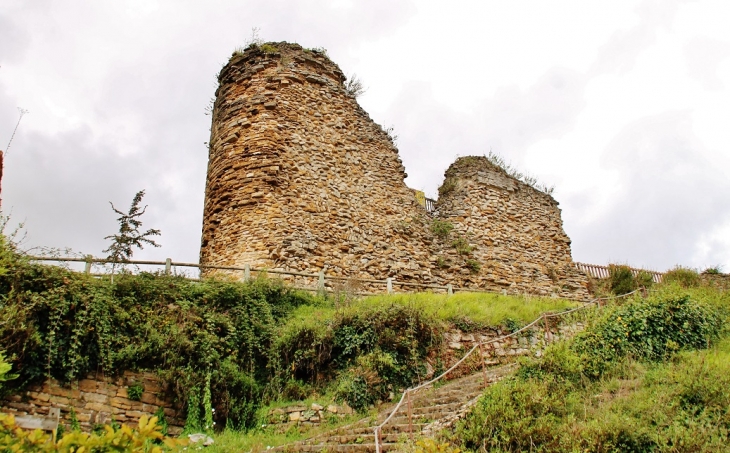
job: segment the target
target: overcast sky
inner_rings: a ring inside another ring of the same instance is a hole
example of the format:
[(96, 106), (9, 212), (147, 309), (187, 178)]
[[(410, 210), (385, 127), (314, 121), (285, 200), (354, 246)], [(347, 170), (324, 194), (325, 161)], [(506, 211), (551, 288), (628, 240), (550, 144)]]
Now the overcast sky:
[(254, 26), (263, 40), (297, 42), (306, 47), (323, 47), (346, 74), (356, 73), (368, 89), (359, 102), (377, 123), (394, 127), (410, 185), (434, 197), (447, 167), (457, 156), (487, 154), (490, 149), (554, 188), (576, 261), (600, 264), (617, 262), (664, 271), (678, 264), (703, 269), (717, 264), (730, 269), (730, 1), (585, 1), (535, 1), (275, 0), (197, 1), (179, 0), (1, 0), (0, 5), (0, 149), (5, 149), (19, 117), (18, 106), (28, 110), (9, 149), (2, 184), (2, 207), (13, 223), (25, 222), (26, 246), (70, 247), (76, 252), (102, 255), (104, 236), (117, 232), (109, 201), (126, 210), (135, 192), (146, 188), (144, 226), (162, 229), (161, 248), (137, 252), (135, 258), (198, 261), (210, 120), (204, 113), (216, 88), (215, 76), (235, 48), (247, 44)]

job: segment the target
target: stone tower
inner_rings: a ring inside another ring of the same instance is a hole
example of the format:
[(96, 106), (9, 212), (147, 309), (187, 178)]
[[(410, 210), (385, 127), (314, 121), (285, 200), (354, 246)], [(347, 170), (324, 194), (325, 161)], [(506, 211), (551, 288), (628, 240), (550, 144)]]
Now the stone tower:
[[(483, 157), (460, 157), (446, 172), (436, 212), (430, 213), (417, 202), (413, 191), (404, 184), (406, 175), (397, 150), (387, 132), (373, 122), (345, 87), (343, 72), (325, 54), (290, 43), (266, 43), (235, 53), (220, 73), (212, 121), (201, 249), (201, 265), (252, 267), (312, 273), (322, 270), (334, 277), (381, 280), (390, 277), (400, 282), (431, 283), (521, 293), (586, 298), (586, 278), (571, 265), (570, 241), (563, 230), (557, 203), (551, 196), (513, 178)], [(438, 233), (438, 222), (452, 229), (446, 235)]]
[(403, 181), (406, 175), (397, 151), (387, 133), (371, 120), (345, 88), (343, 72), (324, 53), (283, 42), (253, 46), (234, 55), (220, 73), (212, 121), (200, 264), (240, 266), (246, 264), (271, 269), (317, 272), (322, 269), (339, 276), (381, 278), (389, 276), (420, 278), (430, 276), (427, 248), (417, 244), (403, 247), (393, 229), (424, 213)]

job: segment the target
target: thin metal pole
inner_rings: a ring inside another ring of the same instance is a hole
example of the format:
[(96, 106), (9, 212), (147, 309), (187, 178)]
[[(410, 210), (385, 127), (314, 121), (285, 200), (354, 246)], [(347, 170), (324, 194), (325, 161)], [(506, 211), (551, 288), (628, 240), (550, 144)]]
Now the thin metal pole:
[(545, 313), (543, 313), (544, 329), (545, 327), (546, 337), (546, 343), (552, 342), (551, 341), (551, 334), (549, 326), (548, 319)]
[(483, 343), (480, 341), (479, 345), (480, 347), (480, 354), (482, 358), (482, 364), (484, 379), (484, 383), (485, 389), (488, 385), (488, 380), (487, 369), (485, 352)]
[(406, 389), (407, 397), (407, 406), (408, 410), (409, 426), (409, 433), (410, 439), (412, 442), (413, 438), (413, 433), (412, 412), (412, 405), (410, 391)]

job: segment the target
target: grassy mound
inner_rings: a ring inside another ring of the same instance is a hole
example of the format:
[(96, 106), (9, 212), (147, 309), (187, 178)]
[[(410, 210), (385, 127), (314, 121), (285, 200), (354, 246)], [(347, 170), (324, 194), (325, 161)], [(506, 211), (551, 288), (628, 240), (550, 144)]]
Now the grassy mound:
[(526, 359), (515, 377), (490, 387), (474, 409), (458, 426), (453, 440), (466, 448), (502, 452), (533, 451), (537, 452), (582, 451), (648, 452), (653, 451), (725, 451), (730, 431), (729, 401), (730, 343), (725, 329), (730, 298), (726, 294), (703, 290), (686, 291), (674, 285), (662, 289), (647, 300), (635, 299), (626, 304), (609, 309), (573, 340), (549, 347), (542, 359)]

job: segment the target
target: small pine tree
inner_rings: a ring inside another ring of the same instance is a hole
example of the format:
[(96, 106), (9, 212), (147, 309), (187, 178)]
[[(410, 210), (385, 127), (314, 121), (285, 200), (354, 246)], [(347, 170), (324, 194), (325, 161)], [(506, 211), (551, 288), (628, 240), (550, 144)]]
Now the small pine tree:
[(159, 229), (149, 229), (143, 233), (139, 231), (142, 225), (140, 217), (145, 213), (147, 206), (140, 208), (140, 204), (146, 191), (140, 190), (134, 197), (128, 213), (125, 213), (119, 210), (110, 202), (110, 204), (114, 212), (121, 216), (116, 220), (119, 222), (119, 233), (114, 235), (107, 236), (103, 239), (111, 239), (111, 245), (102, 252), (108, 254), (107, 259), (112, 262), (112, 274), (117, 264), (127, 262), (132, 257), (134, 248), (143, 249), (145, 243), (154, 247), (159, 247), (161, 246), (149, 237), (153, 236), (158, 236), (162, 234)]

